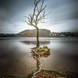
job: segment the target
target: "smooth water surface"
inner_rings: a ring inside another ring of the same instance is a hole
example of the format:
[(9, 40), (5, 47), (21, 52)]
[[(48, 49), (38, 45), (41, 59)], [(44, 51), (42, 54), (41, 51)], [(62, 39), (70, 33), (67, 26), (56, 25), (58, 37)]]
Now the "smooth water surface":
[[(0, 38), (0, 73), (18, 74), (19, 75), (27, 75), (35, 71), (36, 69), (36, 62), (33, 58), (32, 56), (31, 49), (32, 48), (36, 46), (35, 41), (36, 43), (36, 39), (33, 37), (34, 38), (28, 37), (30, 38), (26, 37), (13, 37), (9, 38), (10, 37), (6, 38)], [(78, 63), (78, 38), (74, 38), (70, 37), (65, 38), (61, 37), (62, 38), (58, 37), (60, 38), (56, 37), (58, 38), (40, 38), (41, 43), (42, 41), (41, 46), (48, 46), (50, 49), (50, 56), (49, 56), (46, 58), (40, 58), (41, 66), (42, 69), (51, 70), (57, 71), (60, 72), (64, 72), (62, 73), (70, 71), (71, 72), (78, 72), (77, 68), (78, 64), (77, 61)]]

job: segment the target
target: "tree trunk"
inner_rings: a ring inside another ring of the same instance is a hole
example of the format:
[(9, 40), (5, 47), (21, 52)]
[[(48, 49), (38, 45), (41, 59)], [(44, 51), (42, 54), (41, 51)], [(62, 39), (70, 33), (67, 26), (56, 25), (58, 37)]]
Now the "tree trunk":
[(37, 34), (36, 39), (37, 37), (37, 43), (36, 47), (39, 47), (40, 46), (39, 39), (39, 28), (37, 26), (36, 30), (37, 28)]

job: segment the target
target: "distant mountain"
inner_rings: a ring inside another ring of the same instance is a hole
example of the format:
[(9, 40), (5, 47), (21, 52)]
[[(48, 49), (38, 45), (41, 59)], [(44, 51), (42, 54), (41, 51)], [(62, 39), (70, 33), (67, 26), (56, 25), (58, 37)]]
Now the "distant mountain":
[[(32, 29), (34, 30), (25, 30), (19, 33), (18, 35), (24, 37), (35, 37), (36, 35), (36, 31), (37, 33), (36, 29)], [(42, 37), (51, 37), (51, 31), (46, 29), (39, 29), (39, 36)]]
[[(78, 37), (78, 32), (51, 32), (50, 30), (44, 29), (39, 29), (39, 36), (42, 37)], [(25, 30), (21, 32), (17, 33), (19, 34), (14, 34), (4, 33), (0, 33), (0, 37), (36, 37), (36, 29), (32, 29), (34, 30)]]

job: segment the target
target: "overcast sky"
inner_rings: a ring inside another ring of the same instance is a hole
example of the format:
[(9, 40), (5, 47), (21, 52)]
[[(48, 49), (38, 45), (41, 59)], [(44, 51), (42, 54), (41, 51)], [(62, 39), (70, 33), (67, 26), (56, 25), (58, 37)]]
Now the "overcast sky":
[[(45, 19), (46, 23), (44, 24), (39, 24), (39, 28), (45, 28), (51, 30), (53, 32), (78, 32), (78, 0), (45, 0), (45, 4), (47, 5), (46, 10), (47, 14), (48, 13), (46, 21)], [(17, 33), (23, 30), (27, 29), (31, 29), (34, 27), (28, 26), (25, 22), (25, 16), (28, 16), (31, 12), (32, 14), (33, 5), (33, 1), (35, 0), (0, 0), (0, 33)]]

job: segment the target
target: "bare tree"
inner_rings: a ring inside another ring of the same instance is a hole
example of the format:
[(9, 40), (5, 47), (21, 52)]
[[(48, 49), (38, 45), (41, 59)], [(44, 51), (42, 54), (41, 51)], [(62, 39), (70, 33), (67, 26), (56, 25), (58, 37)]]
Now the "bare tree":
[(31, 14), (27, 17), (27, 21), (26, 21), (28, 25), (30, 25), (36, 28), (37, 32), (37, 38), (36, 36), (37, 40), (37, 44), (36, 47), (39, 47), (40, 46), (39, 37), (39, 29), (38, 24), (44, 19), (45, 19), (46, 14), (45, 11), (46, 5), (44, 5), (44, 0), (34, 0), (34, 6), (33, 13)]

